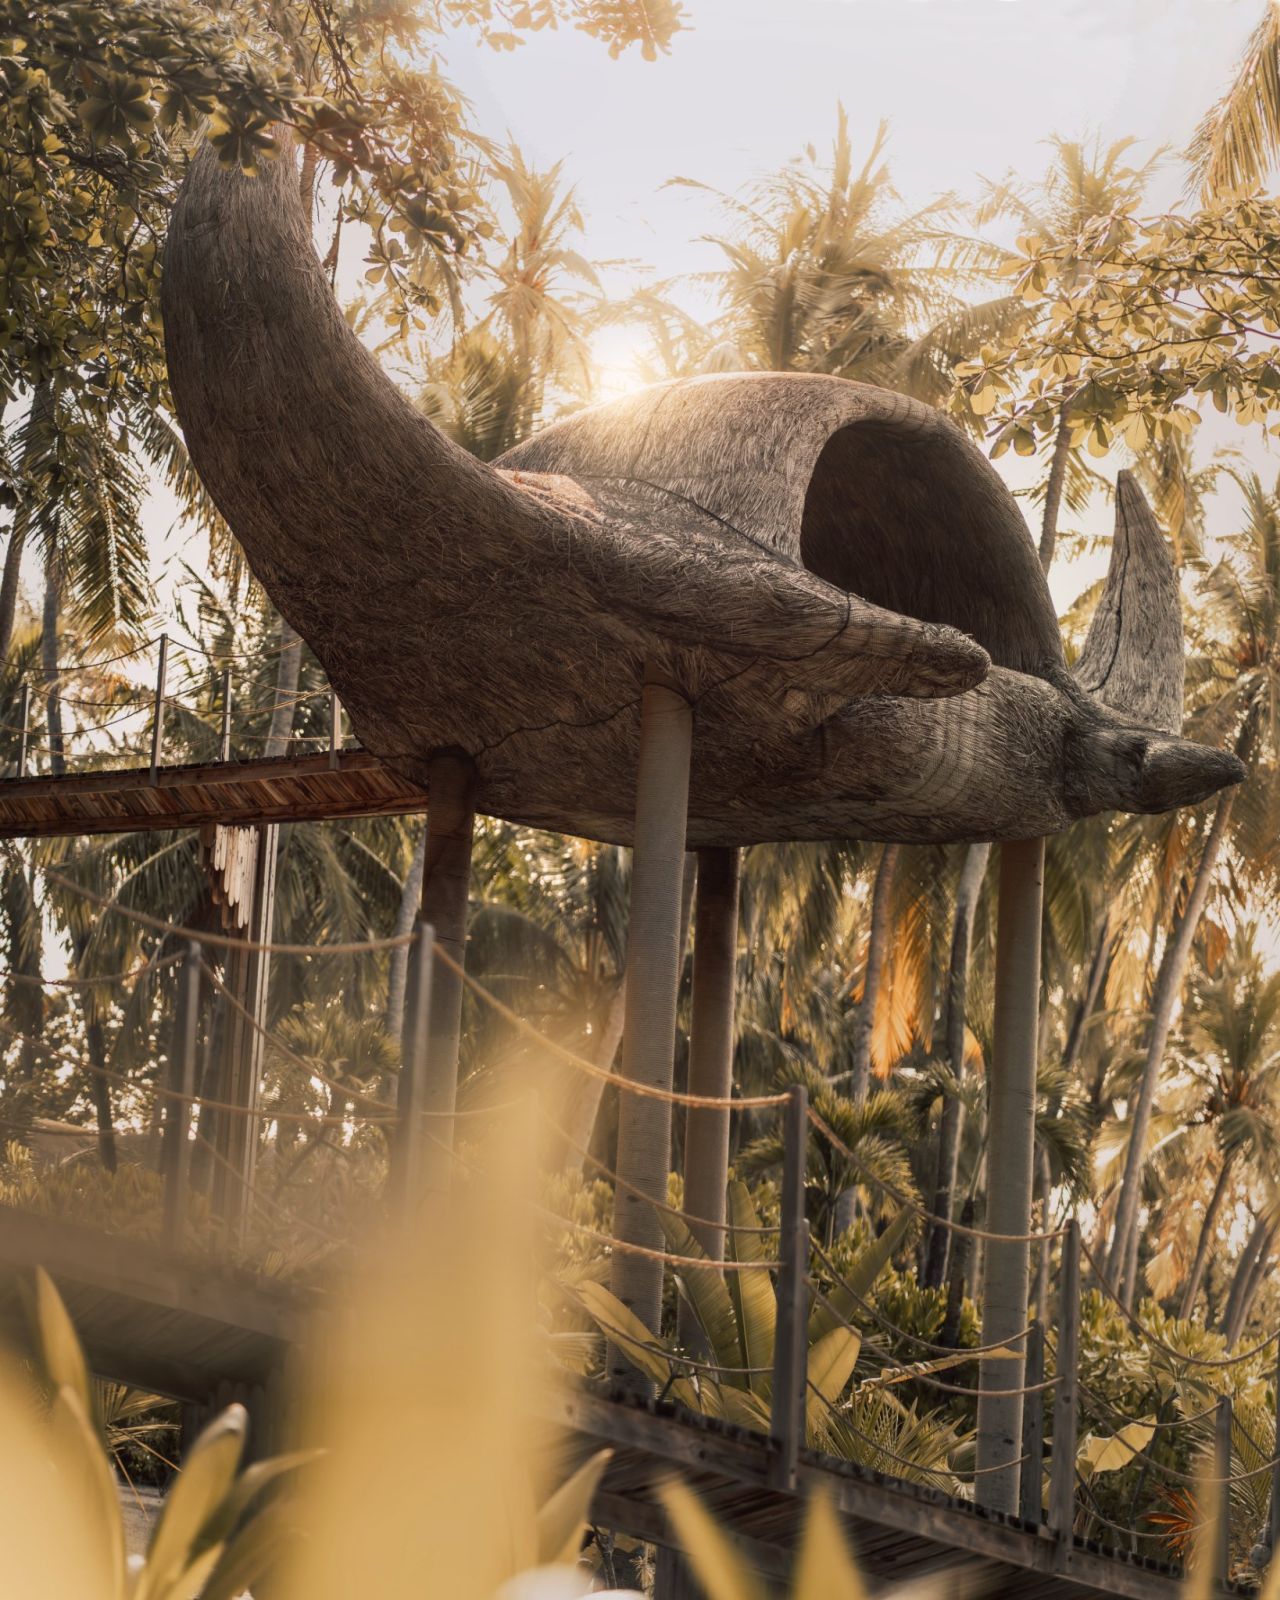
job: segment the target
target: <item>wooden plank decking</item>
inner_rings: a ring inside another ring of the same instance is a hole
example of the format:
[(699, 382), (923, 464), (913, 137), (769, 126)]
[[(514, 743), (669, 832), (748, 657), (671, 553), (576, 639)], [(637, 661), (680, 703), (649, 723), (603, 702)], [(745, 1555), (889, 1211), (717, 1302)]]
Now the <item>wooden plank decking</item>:
[[(802, 1451), (797, 1492), (783, 1493), (769, 1486), (770, 1443), (757, 1435), (660, 1405), (612, 1399), (567, 1383), (543, 1404), (558, 1468), (566, 1471), (604, 1445), (614, 1450), (594, 1511), (602, 1525), (661, 1544), (672, 1540), (656, 1491), (663, 1479), (680, 1473), (762, 1575), (781, 1579), (789, 1572), (809, 1497), (820, 1484), (831, 1495), (874, 1588), (938, 1573), (955, 1574), (954, 1592), (995, 1600), (1177, 1600), (1177, 1575), (1152, 1561), (1128, 1560), (1076, 1543), (1068, 1550), (1042, 1530), (990, 1515), (930, 1488), (896, 1482), (842, 1461)], [(142, 1240), (105, 1235), (76, 1223), (0, 1208), (0, 1324), (18, 1322), (20, 1285), (37, 1263), (45, 1266), (63, 1293), (94, 1367), (102, 1375), (169, 1394), (207, 1409), (236, 1392), (276, 1391), (287, 1353), (305, 1337), (309, 1307), (320, 1299), (296, 1286), (221, 1270)]]
[(158, 768), (154, 783), (147, 767), (0, 780), (0, 837), (40, 837), (195, 827), (208, 823), (238, 824), (401, 814), (426, 811), (426, 795), (362, 749), (268, 759)]

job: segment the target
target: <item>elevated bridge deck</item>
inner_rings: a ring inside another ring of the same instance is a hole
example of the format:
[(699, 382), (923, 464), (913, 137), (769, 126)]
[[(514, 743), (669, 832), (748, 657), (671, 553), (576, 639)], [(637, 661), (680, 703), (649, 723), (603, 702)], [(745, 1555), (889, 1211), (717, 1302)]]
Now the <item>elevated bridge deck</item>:
[[(568, 1382), (544, 1400), (541, 1414), (560, 1468), (566, 1471), (604, 1445), (614, 1450), (593, 1513), (604, 1526), (664, 1545), (673, 1541), (656, 1489), (677, 1473), (696, 1491), (737, 1546), (765, 1578), (783, 1579), (791, 1568), (810, 1494), (821, 1485), (832, 1499), (874, 1588), (941, 1573), (954, 1574), (956, 1595), (972, 1593), (987, 1600), (1175, 1600), (1180, 1588), (1177, 1574), (1153, 1561), (1129, 1560), (1074, 1541), (1069, 1549), (1045, 1530), (977, 1512), (971, 1505), (926, 1487), (896, 1482), (842, 1461), (803, 1451), (794, 1493), (769, 1485), (772, 1445), (768, 1438), (659, 1404), (611, 1398)], [(276, 1387), (289, 1352), (303, 1340), (319, 1294), (288, 1283), (220, 1269), (145, 1240), (106, 1235), (80, 1224), (0, 1207), (0, 1318), (12, 1325), (19, 1320), (21, 1283), (38, 1263), (50, 1273), (70, 1308), (94, 1369), (103, 1376), (156, 1390), (205, 1409), (241, 1397), (253, 1408)]]

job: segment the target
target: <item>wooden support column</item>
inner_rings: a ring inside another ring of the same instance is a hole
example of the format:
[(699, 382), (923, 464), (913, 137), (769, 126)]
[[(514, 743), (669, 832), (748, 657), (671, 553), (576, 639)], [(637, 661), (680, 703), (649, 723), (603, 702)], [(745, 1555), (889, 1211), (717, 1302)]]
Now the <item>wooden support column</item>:
[(255, 828), (251, 889), (241, 930), (247, 946), (229, 951), (223, 981), (236, 1003), (224, 1002), (226, 1013), (221, 1031), (222, 1053), (218, 1098), (238, 1110), (217, 1112), (214, 1143), (220, 1158), (213, 1164), (212, 1205), (233, 1236), (241, 1236), (247, 1219), (259, 1143), (260, 1123), (256, 1115), (263, 1067), (270, 971), (270, 950), (250, 948), (270, 944), (274, 923), (279, 835), (279, 824), (271, 823)]
[[(428, 766), (428, 811), (420, 920), (433, 928), (437, 948), (461, 968), (465, 960), (477, 774), (474, 762), (462, 751), (444, 751), (432, 756)], [(433, 1140), (424, 1155), (424, 1188), (435, 1192), (449, 1185), (448, 1151), (453, 1139), (452, 1115), (456, 1103), (463, 986), (461, 975), (444, 959), (433, 963), (425, 1077), (421, 1110), (431, 1117)]]
[[(697, 883), (694, 916), (694, 939), (688, 1085), (689, 1093), (724, 1100), (731, 1095), (735, 1032), (736, 969), (740, 867), (740, 852), (735, 848), (709, 848), (697, 851)], [(723, 1224), (725, 1217), (730, 1125), (729, 1109), (689, 1107), (686, 1111), (684, 1149), (684, 1209), (688, 1215)], [(723, 1259), (725, 1238), (721, 1228), (690, 1226), (709, 1257)], [(679, 1306), (679, 1335), (683, 1345), (698, 1339), (699, 1329), (687, 1303), (682, 1299)]]
[[(1044, 840), (1008, 842), (1001, 846), (993, 1046), (988, 1095), (989, 1182), (986, 1226), (992, 1235), (1007, 1235), (1006, 1241), (987, 1240), (982, 1293), (982, 1344), (1013, 1341), (1027, 1325), (1030, 1257), (1028, 1239), (1032, 1207), (1044, 860)], [(1018, 1510), (1023, 1402), (1022, 1389), (1026, 1354), (1020, 1340), (1010, 1346), (1016, 1358), (984, 1360), (981, 1366), (978, 1418), (976, 1499), (980, 1506), (1015, 1516)]]
[[(648, 669), (643, 689), (630, 904), (622, 1078), (669, 1092), (672, 1085), (680, 953), (679, 946), (693, 718), (690, 703), (669, 680)], [(657, 1215), (644, 1195), (665, 1201), (670, 1157), (671, 1109), (669, 1101), (629, 1093), (620, 1085), (617, 1169), (621, 1180), (615, 1198), (614, 1235), (620, 1241), (660, 1252), (664, 1241)], [(658, 1330), (662, 1292), (662, 1261), (616, 1249), (612, 1258), (611, 1290), (650, 1330)], [(607, 1362), (609, 1380), (623, 1389), (646, 1393), (648, 1386), (617, 1348), (610, 1345)]]

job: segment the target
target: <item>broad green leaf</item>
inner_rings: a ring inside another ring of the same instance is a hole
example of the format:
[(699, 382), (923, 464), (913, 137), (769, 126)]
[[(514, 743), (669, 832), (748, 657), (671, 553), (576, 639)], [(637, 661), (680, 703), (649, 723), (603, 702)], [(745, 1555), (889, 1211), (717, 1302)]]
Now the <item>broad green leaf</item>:
[(272, 1503), (254, 1515), (221, 1550), (217, 1562), (200, 1593), (200, 1600), (235, 1600), (253, 1587), (274, 1565), (287, 1535), (293, 1534), (292, 1526), (286, 1526), (279, 1503)]
[[(740, 1366), (765, 1370), (752, 1373), (746, 1380), (752, 1389), (767, 1388), (773, 1356), (776, 1321), (776, 1297), (771, 1275), (767, 1268), (726, 1272), (727, 1288), (737, 1314), (740, 1348)], [(760, 1224), (745, 1183), (734, 1181), (729, 1188), (729, 1219), (733, 1227), (726, 1237), (726, 1256), (734, 1261), (749, 1263), (765, 1260), (760, 1234), (753, 1231)]]
[(584, 1283), (576, 1291), (579, 1301), (596, 1322), (605, 1336), (621, 1350), (638, 1370), (660, 1385), (665, 1385), (671, 1376), (672, 1361), (666, 1354), (652, 1347), (656, 1342), (654, 1334), (602, 1284)]
[(1154, 1435), (1155, 1428), (1144, 1419), (1126, 1425), (1113, 1436), (1087, 1435), (1080, 1445), (1077, 1454), (1077, 1470), (1086, 1476), (1120, 1470), (1128, 1465), (1137, 1453), (1144, 1449)]
[(271, 1483), (286, 1473), (318, 1460), (325, 1453), (316, 1449), (285, 1454), (252, 1464), (239, 1475), (231, 1489), (206, 1522), (200, 1534), (200, 1545), (224, 1542), (242, 1518), (255, 1498)]
[(659, 1495), (678, 1536), (680, 1544), (708, 1600), (767, 1600), (764, 1589), (714, 1521), (688, 1488), (678, 1482), (670, 1481), (659, 1487)]
[(61, 1297), (44, 1268), (37, 1267), (35, 1277), (34, 1312), (36, 1325), (35, 1330), (45, 1375), (54, 1392), (66, 1387), (74, 1392), (87, 1419), (93, 1416), (91, 1383), (80, 1343)]
[(148, 1549), (146, 1566), (137, 1583), (133, 1600), (161, 1600), (175, 1576), (187, 1567), (207, 1525), (215, 1519), (225, 1496), (232, 1487), (244, 1446), (247, 1420), (243, 1406), (233, 1404), (203, 1430), (185, 1461), (166, 1500)]
[(815, 1428), (824, 1411), (824, 1402), (834, 1404), (853, 1374), (861, 1344), (860, 1334), (837, 1326), (809, 1348), (807, 1366), (808, 1387), (806, 1391), (807, 1422), (810, 1430)]
[[(717, 1363), (723, 1366), (737, 1365), (739, 1361), (739, 1336), (734, 1306), (725, 1282), (725, 1274), (711, 1264), (706, 1269), (683, 1267), (675, 1272), (678, 1286), (690, 1305)], [(704, 1251), (683, 1220), (667, 1213), (661, 1213), (661, 1220), (670, 1250), (677, 1255), (704, 1257)]]
[(824, 1294), (831, 1307), (816, 1301), (810, 1316), (808, 1332), (810, 1343), (814, 1344), (839, 1324), (836, 1312), (847, 1321), (853, 1321), (858, 1308), (858, 1300), (867, 1298), (880, 1274), (890, 1262), (911, 1227), (913, 1220), (911, 1213), (905, 1207), (893, 1218), (880, 1235), (859, 1252), (843, 1280)]
[(613, 1454), (613, 1450), (605, 1449), (592, 1456), (542, 1505), (537, 1514), (537, 1562), (541, 1566), (571, 1564), (578, 1558), (583, 1533), (589, 1521), (592, 1501), (604, 1471)]
[(100, 1568), (109, 1586), (106, 1593), (113, 1600), (123, 1596), (125, 1588), (125, 1542), (117, 1487), (106, 1451), (76, 1389), (64, 1384), (55, 1394), (50, 1415), (60, 1471), (73, 1475), (71, 1483), (82, 1517), (88, 1521), (87, 1532), (100, 1554)]
[(864, 1600), (867, 1592), (847, 1546), (829, 1497), (824, 1488), (815, 1493), (810, 1502), (793, 1579), (792, 1600)]

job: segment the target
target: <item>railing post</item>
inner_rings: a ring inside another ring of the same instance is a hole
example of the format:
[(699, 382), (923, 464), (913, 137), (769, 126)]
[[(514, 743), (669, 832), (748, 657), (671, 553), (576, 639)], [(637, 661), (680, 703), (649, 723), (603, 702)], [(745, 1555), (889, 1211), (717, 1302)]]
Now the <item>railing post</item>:
[(784, 1137), (779, 1244), (780, 1267), (776, 1292), (776, 1327), (771, 1400), (771, 1433), (774, 1451), (770, 1466), (771, 1486), (786, 1491), (795, 1490), (798, 1453), (805, 1436), (807, 1405), (807, 1356), (809, 1235), (804, 1209), (808, 1105), (806, 1087), (797, 1084), (789, 1090), (784, 1111)]
[(189, 1191), (190, 1149), (190, 1116), (195, 1087), (201, 951), (198, 943), (190, 943), (179, 973), (177, 1003), (165, 1106), (162, 1163), (164, 1191), (163, 1240), (171, 1249), (181, 1248)]
[(222, 673), (221, 688), (221, 723), (220, 760), (224, 763), (229, 762), (231, 749), (232, 685), (231, 668), (224, 668)]
[(419, 921), (409, 953), (400, 1069), (397, 1097), (397, 1123), (391, 1151), (390, 1172), (391, 1206), (396, 1217), (406, 1225), (416, 1212), (422, 1198), (425, 1166), (423, 1142), (427, 1133), (423, 1114), (428, 1096), (429, 1037), (435, 929)]
[(168, 650), (168, 635), (162, 633), (159, 644), (159, 656), (154, 706), (150, 768), (150, 782), (155, 784), (162, 750)]
[[(1024, 1397), (1022, 1448), (1023, 1458), (1020, 1477), (1019, 1514), (1024, 1522), (1040, 1525), (1043, 1513), (1043, 1448), (1044, 1392), (1028, 1392)], [(1037, 1319), (1031, 1324), (1027, 1334), (1024, 1385), (1028, 1391), (1035, 1391), (1044, 1381), (1044, 1324)]]
[(1214, 1441), (1214, 1494), (1212, 1570), (1215, 1581), (1223, 1585), (1228, 1581), (1230, 1564), (1230, 1487), (1232, 1452), (1232, 1399), (1228, 1396), (1221, 1396), (1216, 1406)]
[(1078, 1436), (1078, 1381), (1080, 1338), (1080, 1236), (1078, 1222), (1073, 1218), (1067, 1225), (1061, 1256), (1058, 1302), (1057, 1359), (1049, 1505), (1049, 1528), (1069, 1549), (1075, 1517), (1075, 1489)]
[(30, 684), (24, 682), (21, 695), (20, 716), (21, 729), (17, 773), (18, 778), (25, 778), (27, 774), (30, 721), (30, 711), (31, 691)]
[(1280, 1550), (1280, 1353), (1278, 1353), (1274, 1385), (1275, 1407), (1275, 1429), (1273, 1454), (1276, 1458), (1276, 1464), (1273, 1468), (1269, 1514), (1269, 1544), (1272, 1560), (1277, 1559), (1277, 1554)]
[(339, 752), (341, 748), (341, 704), (336, 694), (331, 691), (330, 700), (329, 767), (336, 770), (339, 762)]

